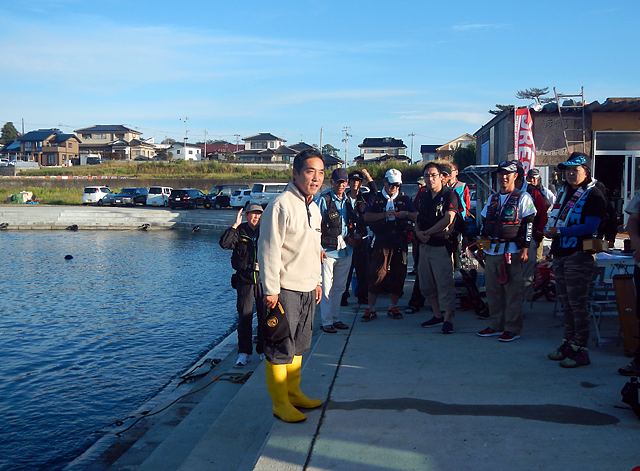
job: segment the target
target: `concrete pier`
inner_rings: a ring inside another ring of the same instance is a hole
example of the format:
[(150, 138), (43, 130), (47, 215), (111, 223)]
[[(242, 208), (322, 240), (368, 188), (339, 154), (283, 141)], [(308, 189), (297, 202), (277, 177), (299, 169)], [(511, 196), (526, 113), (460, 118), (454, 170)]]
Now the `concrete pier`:
[(126, 230), (137, 229), (144, 225), (148, 225), (146, 230), (165, 230), (176, 229), (191, 230), (197, 225), (201, 231), (212, 231), (221, 232), (232, 225), (236, 215), (236, 211), (230, 210), (171, 210), (167, 208), (152, 207), (72, 206), (26, 205), (0, 205), (0, 223), (5, 230), (45, 230), (66, 229), (76, 225), (78, 230)]

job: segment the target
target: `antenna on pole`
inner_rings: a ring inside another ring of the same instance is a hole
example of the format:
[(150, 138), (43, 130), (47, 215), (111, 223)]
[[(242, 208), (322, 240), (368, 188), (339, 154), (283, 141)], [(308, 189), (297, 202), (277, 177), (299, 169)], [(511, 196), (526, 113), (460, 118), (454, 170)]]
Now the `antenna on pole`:
[(345, 144), (345, 167), (348, 167), (348, 138), (353, 136), (349, 133), (349, 132), (351, 128), (347, 126), (345, 126), (342, 131), (345, 132), (345, 138), (341, 141), (346, 143)]

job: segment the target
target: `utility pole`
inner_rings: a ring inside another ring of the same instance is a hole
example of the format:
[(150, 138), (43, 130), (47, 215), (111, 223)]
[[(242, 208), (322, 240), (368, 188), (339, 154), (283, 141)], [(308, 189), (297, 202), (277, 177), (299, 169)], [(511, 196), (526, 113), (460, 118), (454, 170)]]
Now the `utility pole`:
[(409, 136), (411, 137), (411, 144), (410, 159), (410, 163), (413, 163), (413, 155), (414, 139), (415, 133), (413, 132), (408, 135)]
[(187, 156), (186, 153), (188, 138), (188, 122), (189, 118), (187, 117), (186, 116), (184, 120), (181, 120), (185, 122), (185, 131), (184, 146), (183, 151), (185, 154), (184, 159), (187, 160)]
[(346, 143), (345, 144), (345, 167), (348, 167), (348, 138), (353, 136), (349, 135), (350, 127), (345, 126), (342, 131), (345, 132), (345, 138), (341, 141)]
[(322, 144), (323, 136), (323, 127), (321, 127), (320, 132), (320, 152), (323, 153), (323, 148)]
[(202, 160), (204, 160), (206, 158), (207, 154), (206, 150), (207, 148), (207, 131), (205, 128), (204, 133), (204, 154), (201, 159)]

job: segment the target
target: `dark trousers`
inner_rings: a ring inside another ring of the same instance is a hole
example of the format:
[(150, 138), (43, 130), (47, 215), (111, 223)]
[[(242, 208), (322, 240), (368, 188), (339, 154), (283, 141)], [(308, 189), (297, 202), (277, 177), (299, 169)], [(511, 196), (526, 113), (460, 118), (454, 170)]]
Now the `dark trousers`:
[(353, 270), (355, 269), (357, 284), (354, 294), (360, 302), (368, 299), (369, 272), (370, 262), (370, 239), (365, 237), (358, 246), (355, 247), (352, 255), (352, 265), (348, 275), (345, 291), (342, 296), (346, 300), (349, 296), (349, 288), (351, 283)]
[[(415, 279), (410, 299), (408, 303), (409, 306), (417, 308), (421, 308), (424, 307), (426, 299), (422, 294), (420, 287), (418, 271), (419, 253), (419, 244), (414, 240), (412, 247), (412, 253), (414, 265), (414, 269), (416, 272)], [(415, 235), (413, 239), (417, 239)]]
[(264, 335), (265, 307), (263, 301), (263, 292), (261, 284), (248, 284), (238, 283), (237, 288), (237, 309), (239, 317), (237, 332), (238, 334), (238, 352), (241, 353), (251, 354), (253, 349), (252, 334), (253, 306), (255, 300), (258, 325), (257, 333), (258, 341), (256, 347), (256, 352), (260, 354), (264, 352)]
[[(640, 290), (640, 267), (636, 265), (634, 268), (634, 280), (636, 295), (636, 314), (638, 318), (639, 322), (639, 332), (640, 330), (640, 298), (638, 294)], [(640, 345), (636, 350), (634, 358), (636, 364), (640, 365)]]

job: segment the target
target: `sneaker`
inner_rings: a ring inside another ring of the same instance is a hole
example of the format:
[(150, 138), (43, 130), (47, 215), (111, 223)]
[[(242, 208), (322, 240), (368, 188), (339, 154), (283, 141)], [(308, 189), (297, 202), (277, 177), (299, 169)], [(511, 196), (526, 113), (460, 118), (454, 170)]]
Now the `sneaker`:
[(377, 312), (368, 308), (367, 308), (364, 313), (364, 314), (361, 318), (362, 323), (363, 322), (369, 322), (373, 320), (377, 319)]
[(445, 334), (449, 334), (453, 333), (453, 325), (451, 322), (445, 321), (444, 321), (442, 325), (442, 333)]
[(587, 347), (582, 347), (571, 344), (572, 352), (568, 353), (570, 355), (559, 363), (561, 367), (566, 368), (573, 368), (581, 366), (589, 365), (590, 361)]
[(401, 314), (396, 306), (392, 307), (387, 310), (387, 317), (389, 317), (395, 319), (402, 319), (403, 317), (403, 315)]
[(640, 366), (636, 360), (634, 358), (634, 360), (630, 362), (630, 364), (624, 367), (618, 369), (618, 373), (621, 375), (626, 376), (640, 376)]
[(413, 306), (409, 306), (405, 309), (405, 313), (408, 314), (412, 314), (419, 311), (420, 309), (419, 307)]
[(563, 344), (554, 351), (549, 353), (548, 356), (549, 359), (555, 361), (561, 361), (568, 357), (571, 352), (572, 352), (571, 345), (566, 339), (563, 339)]
[(499, 332), (495, 331), (489, 327), (485, 328), (485, 329), (478, 332), (477, 333), (478, 336), (485, 337), (499, 336), (503, 335), (503, 332)]
[(444, 322), (444, 317), (440, 317), (440, 318), (434, 316), (429, 320), (422, 323), (421, 326), (425, 328), (433, 327), (433, 326), (441, 324)]
[(515, 334), (508, 331), (504, 331), (499, 337), (498, 340), (504, 342), (510, 342), (520, 338), (520, 334)]
[(245, 353), (240, 353), (236, 362), (236, 366), (245, 366), (249, 363), (250, 359), (250, 355)]
[(259, 360), (262, 361), (266, 359), (266, 355), (264, 353), (260, 353), (262, 354), (259, 354)]

